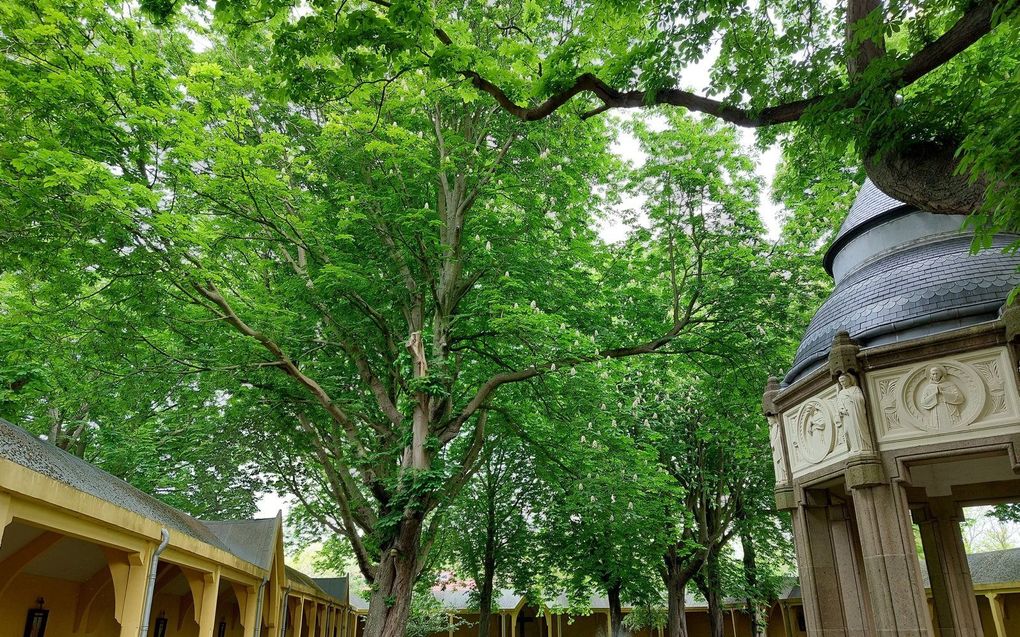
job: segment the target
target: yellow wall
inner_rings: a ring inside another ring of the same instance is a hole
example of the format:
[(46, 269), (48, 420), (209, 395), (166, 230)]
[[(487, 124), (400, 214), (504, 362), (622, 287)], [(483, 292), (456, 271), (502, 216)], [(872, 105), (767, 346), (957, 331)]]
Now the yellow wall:
[[(44, 608), (50, 611), (47, 620), (46, 637), (70, 637), (72, 633), (79, 583), (22, 573), (15, 577), (0, 599), (0, 637), (22, 637), (28, 609), (37, 607), (36, 599), (42, 596), (45, 600)], [(103, 637), (119, 634), (119, 625), (114, 621), (112, 588), (108, 587), (94, 602), (90, 620), (77, 635)]]
[[(182, 617), (181, 596), (159, 594), (154, 597), (152, 608), (152, 614), (150, 622), (150, 627), (154, 626), (156, 619), (164, 612), (167, 619), (167, 637), (197, 637), (198, 627), (195, 617), (193, 605), (186, 602), (183, 614), (183, 622)], [(187, 598), (190, 603), (190, 592)]]

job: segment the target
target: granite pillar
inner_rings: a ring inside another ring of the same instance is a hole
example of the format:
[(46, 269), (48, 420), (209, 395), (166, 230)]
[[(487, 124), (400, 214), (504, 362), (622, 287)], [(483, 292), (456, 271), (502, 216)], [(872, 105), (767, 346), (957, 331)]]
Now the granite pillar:
[(897, 483), (852, 488), (852, 496), (874, 630), (873, 634), (881, 636), (914, 637), (934, 635), (928, 611), (924, 586), (914, 542), (911, 518), (904, 491)]
[(922, 510), (917, 511), (914, 516), (919, 526), (931, 588), (935, 619), (935, 634), (941, 637), (980, 637), (983, 633), (968, 562), (959, 524), (964, 518), (961, 508), (949, 497), (930, 498), (927, 506)]

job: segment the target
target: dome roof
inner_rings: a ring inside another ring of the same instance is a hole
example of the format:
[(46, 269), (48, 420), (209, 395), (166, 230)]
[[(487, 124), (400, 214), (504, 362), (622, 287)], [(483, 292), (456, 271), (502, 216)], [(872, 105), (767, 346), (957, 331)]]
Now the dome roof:
[(836, 254), (852, 239), (869, 229), (893, 218), (913, 212), (913, 208), (883, 193), (870, 179), (866, 179), (830, 247), (823, 258), (823, 264), (829, 275), (833, 273), (832, 264)]
[(876, 345), (938, 332), (996, 318), (1010, 291), (1020, 283), (1019, 257), (1001, 252), (1013, 239), (999, 236), (990, 248), (975, 255), (970, 253), (971, 237), (959, 236), (935, 242), (914, 245), (867, 264), (850, 274), (840, 282), (812, 319), (798, 349), (793, 366), (784, 381), (789, 384), (824, 361), (837, 332), (844, 329), (863, 346)]
[(935, 215), (912, 208), (882, 193), (874, 184), (866, 180), (823, 261), (832, 275), (833, 263), (837, 261), (836, 287), (812, 319), (783, 385), (788, 385), (826, 361), (835, 333), (845, 329), (863, 348), (909, 339), (995, 319), (1011, 291), (1020, 284), (1020, 255), (1002, 252), (1016, 237), (1000, 236), (978, 254), (971, 254), (972, 237), (958, 231), (963, 217)]

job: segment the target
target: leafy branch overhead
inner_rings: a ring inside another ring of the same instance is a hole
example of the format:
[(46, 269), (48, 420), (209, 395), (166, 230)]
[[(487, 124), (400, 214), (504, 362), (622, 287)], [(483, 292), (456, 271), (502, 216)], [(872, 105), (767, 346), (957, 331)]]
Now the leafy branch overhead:
[[(377, 34), (377, 47), (338, 48), (333, 62), (308, 48), (322, 7), (296, 21), (249, 22), (250, 38), (225, 39), (221, 27), (182, 17), (158, 27), (130, 6), (88, 0), (69, 7), (51, 0), (8, 5), (0, 17), (4, 155), (0, 159), (0, 219), (5, 247), (1, 263), (34, 313), (24, 330), (45, 328), (71, 341), (79, 331), (100, 346), (89, 362), (94, 383), (144, 378), (128, 412), (200, 404), (206, 416), (193, 426), (208, 438), (211, 423), (223, 437), (245, 442), (230, 449), (247, 476), (264, 475), (296, 499), (304, 522), (346, 539), (362, 576), (372, 586), (369, 635), (398, 635), (409, 619), (411, 592), (428, 564), (448, 509), (490, 458), (485, 449), (521, 395), (538, 403), (590, 370), (657, 353), (692, 362), (718, 355), (751, 320), (750, 309), (783, 305), (765, 293), (783, 286), (770, 268), (781, 264), (754, 211), (758, 186), (731, 130), (672, 116), (670, 135), (646, 143), (704, 148), (687, 162), (655, 163), (633, 185), (655, 195), (650, 227), (633, 227), (630, 241), (610, 245), (595, 231), (617, 190), (606, 187), (624, 173), (610, 150), (611, 122), (552, 116), (530, 126), (475, 93), (435, 86), (435, 77), (403, 67), (374, 90), (351, 91), (344, 74), (408, 56), (413, 33), (435, 22), (409, 3), (357, 8), (336, 17), (346, 33)], [(72, 446), (85, 435), (80, 401), (66, 401), (54, 432)], [(33, 370), (19, 367), (4, 381), (10, 392), (24, 392)], [(288, 49), (304, 61), (297, 70), (284, 63)], [(223, 17), (242, 8), (225, 2), (216, 9)], [(118, 428), (112, 408), (101, 429)]]
[[(283, 22), (274, 49), (276, 64), (292, 73), (288, 88), (296, 94), (331, 92), (335, 87), (376, 88), (407, 72), (427, 70), (438, 79), (461, 80), (460, 96), (472, 101), (471, 91), (481, 92), (509, 114), (524, 121), (540, 120), (578, 100), (582, 118), (622, 107), (675, 106), (747, 127), (780, 129), (761, 132), (764, 140), (784, 136), (791, 129), (822, 144), (851, 144), (871, 179), (890, 196), (934, 212), (964, 214), (1016, 195), (1016, 179), (978, 146), (988, 114), (998, 105), (1015, 103), (1015, 89), (1006, 82), (984, 81), (980, 78), (1009, 78), (1012, 61), (1001, 56), (1019, 19), (1015, 0), (940, 2), (920, 1), (887, 5), (874, 0), (847, 0), (832, 7), (815, 1), (741, 5), (683, 0), (601, 1), (586, 3), (521, 1), (465, 7), (403, 0), (367, 0), (361, 3), (325, 2), (295, 13), (290, 2), (262, 3), (216, 2), (216, 16), (239, 33), (264, 20)], [(686, 89), (693, 69), (711, 65), (709, 88), (703, 93)], [(161, 1), (145, 6), (164, 19), (174, 12), (175, 5)]]

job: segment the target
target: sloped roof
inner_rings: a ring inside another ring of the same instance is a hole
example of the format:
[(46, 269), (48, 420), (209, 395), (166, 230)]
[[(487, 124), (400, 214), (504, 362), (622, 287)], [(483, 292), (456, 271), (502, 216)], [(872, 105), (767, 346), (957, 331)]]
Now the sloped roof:
[[(967, 555), (973, 585), (990, 585), (1020, 582), (1020, 548), (1001, 550), (971, 554)], [(921, 560), (921, 567), (925, 587), (931, 587), (925, 561)]]
[(876, 339), (911, 331), (911, 337), (919, 336), (917, 329), (932, 333), (994, 319), (1013, 288), (1020, 284), (1020, 255), (1002, 252), (1014, 237), (997, 236), (989, 248), (975, 254), (971, 254), (971, 237), (963, 236), (909, 246), (866, 264), (843, 278), (813, 317), (800, 344), (792, 367), (783, 382), (788, 385), (823, 361), (837, 332), (844, 329), (864, 347), (874, 344)]
[(278, 518), (234, 521), (201, 521), (136, 488), (125, 481), (39, 438), (6, 420), (0, 419), (0, 457), (80, 491), (158, 523), (172, 532), (179, 532), (227, 552), (244, 561), (266, 570), (271, 566), (275, 551), (277, 530), (282, 521)]
[(21, 428), (0, 418), (0, 458), (8, 460), (73, 488), (157, 522), (171, 530), (177, 531), (224, 550), (231, 551), (212, 531), (195, 518), (145, 493), (122, 480), (49, 443), (43, 441)]
[(328, 592), (318, 585), (314, 579), (295, 569), (289, 566), (285, 566), (285, 570), (287, 579), (297, 582), (316, 591), (324, 596), (330, 596)]
[(865, 179), (849, 211), (823, 260), (826, 270), (831, 273), (832, 260), (840, 249), (854, 237), (875, 226), (914, 209), (884, 193), (869, 179)]
[(277, 517), (251, 520), (205, 521), (201, 523), (215, 534), (228, 549), (233, 554), (248, 562), (267, 570), (271, 568), (275, 553), (277, 532), (281, 520)]
[(344, 601), (348, 599), (349, 578), (345, 576), (344, 577), (312, 578), (315, 583), (323, 590), (338, 600)]

